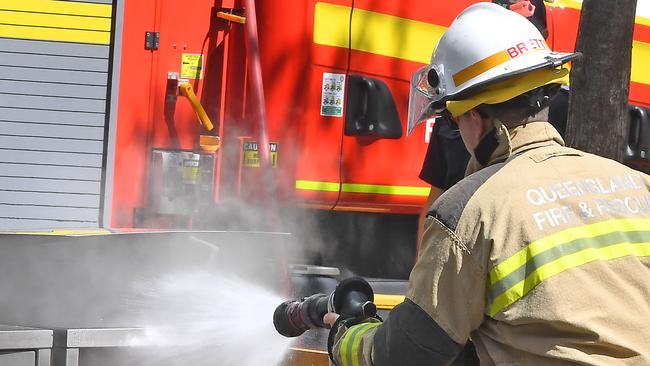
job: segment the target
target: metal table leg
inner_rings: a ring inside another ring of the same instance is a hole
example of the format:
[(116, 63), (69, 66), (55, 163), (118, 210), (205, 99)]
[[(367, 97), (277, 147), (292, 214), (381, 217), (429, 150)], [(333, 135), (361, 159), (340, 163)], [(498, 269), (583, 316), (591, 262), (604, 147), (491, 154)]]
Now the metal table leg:
[(79, 348), (58, 348), (58, 347), (54, 349), (55, 359), (55, 366), (79, 366)]
[(36, 353), (36, 366), (51, 366), (51, 349), (38, 349)]

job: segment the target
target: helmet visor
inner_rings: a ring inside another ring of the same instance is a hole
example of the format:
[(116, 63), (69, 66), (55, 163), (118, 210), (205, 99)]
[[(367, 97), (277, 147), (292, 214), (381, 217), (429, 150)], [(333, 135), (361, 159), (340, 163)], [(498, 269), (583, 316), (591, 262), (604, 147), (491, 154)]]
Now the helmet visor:
[(429, 83), (430, 73), (438, 73), (432, 65), (427, 65), (417, 70), (412, 77), (410, 81), (409, 103), (408, 110), (407, 136), (410, 135), (415, 127), (424, 121), (434, 116), (436, 112), (433, 107), (434, 101), (439, 99), (439, 93), (440, 87), (434, 88)]

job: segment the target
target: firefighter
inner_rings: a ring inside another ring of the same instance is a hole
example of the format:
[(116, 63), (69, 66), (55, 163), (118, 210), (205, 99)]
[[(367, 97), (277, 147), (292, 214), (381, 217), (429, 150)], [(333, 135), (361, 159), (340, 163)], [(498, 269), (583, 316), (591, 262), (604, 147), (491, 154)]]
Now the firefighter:
[[(423, 225), (429, 208), (442, 193), (464, 177), (465, 168), (469, 159), (469, 155), (462, 141), (458, 128), (447, 118), (438, 116), (435, 122), (419, 178), (431, 186), (429, 195), (418, 216), (418, 230), (417, 234), (418, 248), (423, 234)], [(548, 34), (546, 20), (546, 13), (543, 0), (493, 0), (493, 2), (509, 9), (514, 5), (518, 13), (525, 17), (536, 26), (545, 39)], [(549, 107), (549, 120), (563, 137), (564, 137), (568, 107), (568, 89), (560, 89), (553, 98)], [(409, 125), (408, 133), (410, 134), (415, 125)], [(525, 6), (517, 6), (521, 4)]]
[(411, 273), (406, 300), (391, 311), (385, 323), (377, 319), (342, 318), (331, 312), (323, 320), (331, 326), (329, 347), (331, 358), (338, 365), (442, 365), (452, 363), (471, 337), (482, 365), (628, 365), (650, 365), (650, 177), (616, 162), (567, 147), (547, 119), (549, 98), (566, 79), (569, 71), (563, 65), (579, 56), (574, 53), (556, 53), (549, 50), (539, 31), (522, 16), (491, 3), (479, 3), (464, 9), (440, 39), (430, 65), (418, 70), (411, 80), (410, 120), (417, 121), (434, 112), (450, 115), (459, 126), (463, 141), (471, 155), (469, 175), (445, 192), (429, 209), (420, 257)]

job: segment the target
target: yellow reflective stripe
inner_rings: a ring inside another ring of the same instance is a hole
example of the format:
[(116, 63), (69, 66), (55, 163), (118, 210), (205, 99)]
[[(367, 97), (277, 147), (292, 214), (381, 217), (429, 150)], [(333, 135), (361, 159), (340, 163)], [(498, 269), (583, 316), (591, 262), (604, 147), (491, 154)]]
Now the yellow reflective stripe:
[(381, 310), (390, 310), (399, 304), (404, 302), (405, 296), (403, 295), (396, 295), (378, 294), (374, 294), (374, 302), (377, 308)]
[(382, 323), (376, 322), (374, 323), (363, 323), (351, 327), (347, 330), (342, 339), (340, 349), (343, 366), (359, 366), (358, 348), (363, 334)]
[(352, 15), (352, 39), (349, 39), (350, 7), (318, 2), (315, 9), (314, 30), (314, 43), (324, 45), (346, 48), (350, 47), (355, 50), (386, 56), (424, 63), (429, 63), (433, 49), (444, 32), (446, 27), (366, 10), (355, 8)]
[(46, 0), (18, 0), (14, 1), (0, 1), (0, 10), (9, 10), (25, 12), (59, 14), (76, 15), (98, 17), (105, 17), (110, 18), (112, 15), (112, 6), (108, 4), (91, 3), (68, 1)]
[(496, 282), (505, 277), (527, 262), (531, 258), (545, 251), (571, 241), (581, 238), (591, 238), (616, 231), (621, 232), (627, 232), (648, 229), (650, 226), (650, 219), (620, 219), (618, 220), (610, 220), (589, 225), (572, 228), (556, 233), (533, 242), (496, 266), (490, 270), (488, 277), (488, 287), (492, 287)]
[(638, 16), (636, 16), (635, 19), (635, 23), (640, 24), (646, 26), (650, 26), (650, 19), (644, 17)]
[(340, 187), (339, 183), (331, 182), (310, 181), (304, 180), (297, 180), (295, 185), (296, 189), (308, 190), (325, 191), (333, 191), (338, 192)]
[(382, 323), (377, 322), (375, 323), (370, 323), (366, 325), (359, 332), (356, 336), (353, 342), (351, 355), (357, 355), (352, 360), (352, 366), (359, 366), (359, 346), (363, 335), (371, 329), (377, 327)]
[[(556, 7), (562, 8), (566, 7), (581, 10), (582, 5), (582, 1), (572, 0), (556, 0), (551, 3), (547, 3), (547, 6), (552, 7)], [(637, 14), (635, 17), (635, 23), (644, 25), (646, 26), (650, 26), (650, 19), (644, 16), (637, 15), (639, 14), (640, 7), (637, 5)], [(643, 14), (646, 15), (648, 14)]]
[[(381, 185), (343, 183), (341, 188), (342, 192), (351, 193), (383, 194), (390, 195), (421, 196), (427, 197), (430, 191), (430, 187), (401, 186)], [(296, 180), (295, 189), (323, 191), (339, 191), (339, 184), (334, 182), (328, 182), (301, 180)]]
[(14, 26), (0, 25), (0, 37), (40, 40), (74, 42), (81, 43), (104, 44), (110, 44), (110, 32), (85, 31), (64, 29), (46, 28), (38, 28), (22, 26)]
[(35, 13), (7, 11), (0, 10), (0, 23), (4, 25), (30, 26), (59, 28), (66, 29), (89, 30), (103, 31), (110, 32), (111, 28), (111, 18), (89, 17), (85, 17), (69, 15)]
[[(638, 41), (633, 41), (631, 75), (631, 81), (646, 84), (650, 84), (650, 71), (647, 66), (647, 62), (650, 58), (650, 44)], [(570, 0), (557, 0), (552, 3), (548, 3), (547, 6), (561, 8), (566, 7), (581, 10), (582, 5), (582, 1)], [(637, 15), (635, 18), (635, 23), (650, 27), (650, 19)]]
[[(349, 35), (350, 7), (318, 2), (315, 9), (314, 30), (314, 43), (324, 45), (346, 48), (350, 47), (355, 50), (361, 51), (423, 63), (429, 63), (433, 49), (446, 29), (445, 27), (375, 12), (355, 8), (353, 15), (353, 25), (351, 45)], [(645, 64), (650, 57), (650, 45), (644, 42), (634, 41), (632, 56), (632, 70), (631, 81), (650, 85), (650, 70)], [(546, 5), (552, 7), (567, 7), (580, 10), (582, 5), (581, 1), (571, 0), (557, 0)], [(650, 26), (650, 19), (638, 15), (635, 19), (637, 24)], [(455, 81), (457, 86), (461, 84)]]
[(396, 186), (386, 185), (358, 184), (343, 183), (342, 190), (343, 192), (352, 193), (363, 193), (378, 194), (395, 195), (418, 196), (428, 196), (431, 187)]
[(456, 86), (458, 86), (466, 82), (488, 70), (510, 60), (510, 55), (505, 51), (500, 51), (458, 72), (453, 75), (453, 79)]
[(556, 0), (551, 3), (547, 3), (545, 4), (549, 7), (557, 7), (562, 8), (566, 7), (580, 10), (582, 6), (582, 0), (579, 1), (575, 0)]
[(110, 44), (110, 38), (112, 6), (108, 4), (87, 3), (70, 1), (36, 0), (23, 0), (19, 1), (0, 1), (0, 37), (41, 40), (101, 44)]
[(625, 242), (600, 248), (589, 248), (560, 258), (535, 270), (530, 276), (516, 284), (516, 285), (496, 298), (489, 306), (489, 312), (492, 317), (497, 313), (518, 300), (529, 292), (542, 281), (566, 270), (588, 263), (598, 260), (610, 260), (632, 255), (641, 257), (650, 256), (650, 242), (646, 243), (634, 243)]
[(646, 84), (650, 84), (650, 68), (648, 68), (648, 60), (650, 60), (650, 44), (642, 42), (637, 41), (633, 41), (632, 57), (631, 66), (631, 81)]
[(319, 44), (347, 48), (349, 41), (349, 20), (351, 8), (349, 7), (317, 2), (315, 6), (314, 31), (313, 39), (314, 43)]

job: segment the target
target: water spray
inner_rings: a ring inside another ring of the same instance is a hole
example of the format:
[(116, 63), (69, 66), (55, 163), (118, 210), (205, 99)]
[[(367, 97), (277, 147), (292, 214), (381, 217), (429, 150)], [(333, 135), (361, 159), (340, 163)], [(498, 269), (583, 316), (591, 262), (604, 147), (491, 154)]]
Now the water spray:
[(289, 300), (282, 303), (274, 310), (273, 321), (276, 331), (286, 337), (296, 337), (310, 329), (327, 327), (323, 322), (324, 315), (329, 312), (338, 313), (344, 319), (359, 317), (376, 317), (377, 308), (374, 303), (374, 293), (368, 282), (361, 278), (355, 277), (340, 282), (334, 291), (330, 295), (319, 293), (306, 297), (301, 300)]

